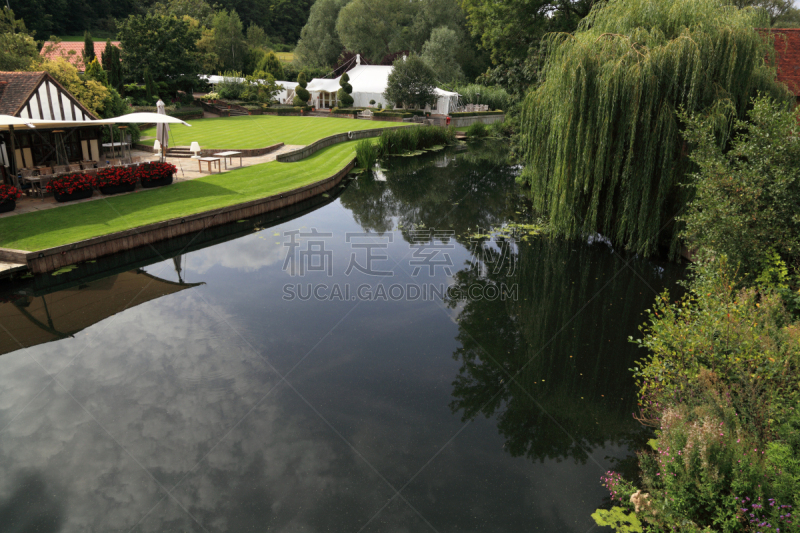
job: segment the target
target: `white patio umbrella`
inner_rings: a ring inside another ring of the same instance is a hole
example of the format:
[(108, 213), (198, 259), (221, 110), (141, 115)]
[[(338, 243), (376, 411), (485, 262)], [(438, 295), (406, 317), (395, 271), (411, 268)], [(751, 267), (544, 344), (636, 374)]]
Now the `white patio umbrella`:
[[(161, 144), (163, 150), (165, 154), (169, 144), (169, 126), (165, 123), (157, 123), (157, 138)], [(163, 101), (160, 98), (157, 103), (157, 114), (166, 116), (165, 105)]]

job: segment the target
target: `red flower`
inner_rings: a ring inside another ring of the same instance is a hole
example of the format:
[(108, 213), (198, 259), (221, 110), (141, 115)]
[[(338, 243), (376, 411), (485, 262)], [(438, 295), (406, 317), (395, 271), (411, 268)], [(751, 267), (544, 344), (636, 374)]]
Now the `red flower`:
[(90, 175), (77, 173), (79, 174), (71, 174), (52, 179), (46, 186), (47, 191), (64, 195), (85, 190), (90, 190), (97, 185), (94, 177)]
[(139, 165), (135, 172), (136, 177), (143, 183), (159, 180), (163, 178), (167, 178), (175, 174), (178, 168), (175, 165), (168, 163), (153, 162)]
[(97, 178), (96, 182), (98, 187), (118, 185), (126, 185), (135, 184), (137, 180), (137, 177), (132, 169), (128, 167), (106, 167), (97, 172)]
[(3, 203), (11, 201), (15, 201), (21, 196), (22, 192), (18, 189), (16, 187), (2, 184), (0, 184), (0, 203)]

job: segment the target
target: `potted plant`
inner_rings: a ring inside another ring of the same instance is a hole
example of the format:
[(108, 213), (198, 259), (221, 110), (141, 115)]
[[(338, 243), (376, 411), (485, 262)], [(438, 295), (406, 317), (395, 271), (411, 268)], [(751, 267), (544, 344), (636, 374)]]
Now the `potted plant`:
[(57, 202), (65, 202), (88, 198), (92, 196), (95, 183), (95, 178), (91, 175), (79, 173), (75, 173), (52, 179), (46, 186), (47, 192), (53, 192), (55, 198)]
[(97, 172), (96, 185), (103, 195), (111, 195), (126, 192), (132, 192), (135, 188), (137, 179), (132, 169), (128, 167), (106, 167)]
[(143, 188), (151, 188), (168, 185), (172, 183), (177, 169), (175, 165), (165, 162), (141, 163), (134, 173), (135, 177), (141, 182)]
[(14, 210), (16, 206), (16, 200), (21, 196), (22, 192), (14, 186), (0, 184), (0, 213), (9, 212)]

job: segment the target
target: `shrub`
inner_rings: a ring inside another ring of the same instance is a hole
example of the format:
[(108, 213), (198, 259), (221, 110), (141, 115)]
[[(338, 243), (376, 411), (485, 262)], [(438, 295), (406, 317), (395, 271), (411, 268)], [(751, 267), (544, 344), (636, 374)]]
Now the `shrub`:
[(490, 110), (498, 110), (509, 109), (516, 101), (516, 97), (506, 92), (503, 88), (495, 86), (491, 87), (474, 84), (453, 87), (453, 91), (458, 92), (461, 103), (466, 104), (477, 104), (488, 105)]
[(20, 190), (13, 186), (2, 184), (0, 184), (0, 203), (12, 201), (16, 201), (20, 197), (22, 193)]
[(389, 155), (398, 154), (408, 151), (414, 151), (429, 148), (433, 146), (451, 144), (455, 139), (455, 131), (451, 128), (429, 126), (425, 127), (417, 126), (419, 127), (406, 127), (390, 130), (383, 131), (377, 142), (379, 156), (382, 157)]
[(800, 218), (797, 214), (800, 203), (800, 179), (796, 171), (800, 167), (799, 112), (766, 97), (754, 99), (747, 121), (737, 119), (732, 127), (736, 133), (727, 152), (723, 151), (712, 127), (721, 119), (719, 115), (683, 117), (689, 126), (684, 136), (696, 148), (689, 154), (700, 170), (689, 177), (696, 192), (683, 219), (687, 225), (682, 236), (693, 246), (708, 254), (726, 254), (731, 263), (740, 267), (746, 281), (755, 281), (775, 265), (775, 256), (786, 264), (792, 276), (800, 273)]
[(295, 88), (295, 96), (293, 100), (293, 104), (297, 107), (301, 107), (306, 106), (310, 98), (310, 93), (306, 90), (307, 82), (306, 76), (304, 72), (300, 72), (297, 78), (298, 85)]
[(359, 167), (368, 170), (374, 167), (379, 155), (379, 148), (372, 139), (362, 139), (356, 146), (356, 156)]
[(377, 109), (380, 110), (382, 109), (382, 103), (378, 103), (377, 105)]
[(90, 175), (81, 173), (76, 173), (55, 178), (49, 181), (45, 188), (49, 192), (54, 192), (63, 195), (71, 194), (85, 190), (90, 190), (96, 186), (96, 181), (94, 177)]
[(488, 136), (488, 129), (486, 125), (481, 122), (475, 122), (469, 126), (466, 132), (467, 136), (471, 137), (480, 138)]
[(128, 185), (137, 183), (137, 178), (131, 168), (127, 167), (108, 167), (102, 169), (97, 172), (95, 183), (96, 187), (112, 186), (117, 185)]
[(219, 93), (215, 92), (210, 92), (206, 94), (202, 96), (201, 95), (201, 100), (208, 101), (221, 99)]
[(135, 178), (139, 180), (143, 184), (151, 181), (155, 181), (169, 177), (177, 172), (177, 167), (172, 164), (164, 162), (153, 162), (139, 165), (134, 172)]
[(223, 75), (222, 80), (216, 84), (216, 91), (221, 99), (239, 99), (246, 90), (248, 86), (241, 72), (231, 71), (226, 71)]
[(339, 102), (343, 107), (347, 107), (352, 105), (354, 101), (353, 97), (351, 95), (353, 88), (349, 83), (349, 75), (345, 72), (340, 79), (340, 84), (341, 88), (337, 92), (337, 98)]

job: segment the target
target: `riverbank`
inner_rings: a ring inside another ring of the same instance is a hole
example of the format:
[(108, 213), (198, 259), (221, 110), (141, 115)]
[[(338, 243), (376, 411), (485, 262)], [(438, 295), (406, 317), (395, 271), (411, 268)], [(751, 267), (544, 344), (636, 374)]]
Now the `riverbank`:
[[(37, 252), (0, 258), (7, 261), (19, 261), (23, 256), (33, 272), (42, 272), (56, 269), (79, 260), (87, 260), (121, 250), (104, 246), (88, 255), (84, 253), (70, 262), (71, 252), (102, 244), (95, 239), (106, 237), (105, 241), (110, 242), (125, 232), (127, 238), (155, 229), (146, 226), (162, 223), (170, 229), (165, 238), (177, 235), (180, 230), (171, 221), (180, 221), (204, 213), (206, 218), (216, 218), (214, 224), (227, 222), (230, 213), (239, 212), (232, 205), (253, 211), (250, 216), (263, 213), (253, 202), (276, 208), (287, 207), (296, 196), (297, 202), (310, 196), (308, 187), (314, 184), (313, 194), (323, 193), (330, 180), (338, 182), (354, 160), (355, 143), (350, 142), (326, 148), (301, 161), (290, 163), (273, 162), (236, 170), (226, 174), (210, 176), (140, 193), (11, 217), (0, 220), (0, 247), (18, 251)], [(56, 255), (47, 265), (33, 265), (41, 254), (41, 260)], [(190, 232), (209, 226), (209, 220), (200, 225), (194, 223)], [(145, 245), (135, 239), (130, 239), (126, 246)]]

